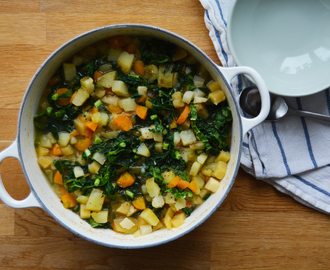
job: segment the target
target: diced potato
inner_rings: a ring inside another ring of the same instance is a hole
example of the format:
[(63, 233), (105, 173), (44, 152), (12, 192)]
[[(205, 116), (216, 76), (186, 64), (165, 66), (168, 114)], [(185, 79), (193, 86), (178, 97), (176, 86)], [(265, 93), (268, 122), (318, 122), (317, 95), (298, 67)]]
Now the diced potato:
[(102, 65), (98, 68), (99, 71), (104, 72), (108, 72), (112, 70), (112, 64), (110, 63), (106, 63)]
[(175, 199), (174, 195), (172, 193), (168, 192), (165, 197), (165, 202), (168, 204), (174, 204), (176, 200)]
[(217, 90), (209, 94), (209, 98), (213, 104), (217, 105), (218, 104), (226, 99), (224, 92), (221, 90)]
[(157, 142), (155, 145), (155, 151), (158, 152), (162, 152), (163, 148), (163, 143), (161, 142)]
[(130, 230), (128, 229), (130, 229), (135, 226), (137, 225), (130, 219), (126, 217), (126, 218), (123, 219), (119, 224), (120, 224), (122, 228)]
[(208, 194), (210, 194), (208, 190), (204, 188), (202, 189), (201, 190), (199, 195), (202, 199), (203, 198)]
[(46, 156), (41, 156), (43, 157), (39, 157), (38, 160), (39, 165), (41, 165), (43, 169), (45, 169), (49, 167), (53, 162), (53, 161), (50, 157)]
[(165, 228), (164, 224), (160, 221), (157, 225), (152, 227), (153, 232), (158, 230), (165, 229)]
[(59, 138), (58, 142), (61, 147), (63, 147), (67, 146), (70, 140), (70, 134), (66, 132), (62, 132), (59, 134)]
[(193, 89), (195, 99), (197, 97), (204, 97), (205, 95), (205, 93), (199, 89), (197, 87), (194, 91)]
[(149, 157), (151, 155), (149, 150), (147, 146), (146, 147), (145, 143), (141, 143), (138, 148), (136, 154), (141, 155), (147, 157)]
[(40, 138), (40, 142), (39, 146), (47, 148), (52, 148), (53, 146), (53, 145), (49, 137), (47, 135), (49, 134), (44, 134), (46, 135), (41, 135)]
[(198, 88), (203, 86), (205, 81), (205, 79), (199, 76), (195, 75), (194, 78), (193, 83), (194, 81), (194, 86)]
[(201, 154), (197, 157), (197, 161), (202, 165), (204, 164), (208, 157), (207, 154), (203, 153)]
[(179, 151), (180, 154), (183, 160), (187, 163), (189, 161), (193, 161), (195, 159), (196, 155), (195, 151), (193, 149), (189, 148), (181, 148)]
[(112, 87), (113, 83), (117, 76), (117, 71), (110, 71), (100, 76), (97, 82), (97, 84), (102, 86), (103, 87), (108, 88)]
[(174, 215), (171, 222), (172, 222), (172, 226), (176, 228), (177, 228), (183, 225), (185, 221), (186, 217), (185, 213), (180, 213), (175, 215)]
[(122, 52), (122, 49), (117, 49), (111, 48), (108, 53), (108, 58), (107, 56), (108, 61), (112, 61), (117, 62), (119, 57)]
[(86, 210), (86, 205), (84, 204), (80, 204), (80, 217), (83, 219), (89, 219), (91, 216), (91, 211), (87, 209)]
[(103, 88), (100, 87), (96, 88), (94, 92), (97, 98), (98, 97), (100, 99), (105, 96), (106, 92), (107, 91)]
[(70, 145), (69, 145), (65, 147), (63, 147), (61, 148), (63, 155), (66, 156), (73, 155), (75, 152), (74, 148)]
[(172, 102), (174, 107), (177, 108), (181, 108), (185, 106), (186, 105), (182, 100), (181, 98), (180, 100), (176, 99), (178, 100), (173, 100)]
[(180, 136), (183, 146), (186, 146), (193, 143), (197, 141), (196, 137), (193, 131), (194, 130), (189, 129), (187, 130), (185, 130), (180, 132)]
[(189, 145), (190, 148), (196, 150), (201, 150), (205, 149), (205, 146), (203, 142), (202, 141), (198, 141), (194, 143)]
[(118, 96), (114, 95), (113, 96), (111, 95), (106, 95), (101, 98), (102, 103), (106, 104), (107, 105), (111, 105), (118, 106), (118, 104), (119, 100), (120, 100)]
[(64, 77), (66, 81), (72, 81), (74, 78), (76, 74), (76, 66), (74, 64), (70, 63), (63, 63), (63, 67)]
[(132, 205), (131, 205), (127, 214), (128, 217), (132, 216), (134, 214), (139, 210), (137, 209)]
[(104, 133), (103, 132), (102, 136), (108, 139), (113, 139), (117, 137), (120, 132), (121, 131), (112, 131)]
[(101, 118), (98, 124), (102, 127), (107, 125), (109, 120), (109, 117), (107, 113), (102, 111), (98, 112), (100, 113), (100, 116)]
[(119, 102), (119, 106), (125, 111), (135, 111), (136, 107), (136, 104), (135, 99), (129, 97), (127, 98), (121, 99)]
[(84, 170), (79, 166), (75, 166), (73, 170), (75, 177), (77, 178), (81, 177), (85, 175)]
[(141, 135), (142, 138), (145, 139), (153, 139), (154, 137), (154, 133), (151, 131), (149, 130), (155, 128), (151, 126), (149, 127), (139, 128), (138, 130), (140, 131)]
[(217, 90), (221, 90), (221, 88), (220, 83), (215, 81), (212, 81), (208, 83), (207, 86), (211, 92), (215, 92)]
[(96, 161), (92, 162), (89, 166), (89, 170), (91, 174), (98, 174), (99, 170), (101, 167), (101, 165), (97, 162)]
[(214, 178), (212, 176), (205, 185), (204, 188), (212, 192), (213, 193), (214, 193), (218, 190), (220, 186), (220, 182)]
[(225, 176), (227, 169), (227, 163), (220, 161), (217, 164), (217, 165), (213, 172), (212, 176), (213, 176), (221, 180)]
[(204, 174), (206, 176), (212, 176), (213, 172), (217, 165), (217, 163), (212, 163), (205, 165), (201, 170), (202, 174)]
[(160, 189), (160, 188), (156, 182), (155, 184), (154, 178), (150, 178), (146, 180), (146, 187), (149, 194), (152, 198), (159, 195)]
[[(158, 224), (159, 220), (157, 216), (155, 214), (150, 208), (147, 208), (141, 212), (140, 217), (141, 217), (149, 224), (153, 226), (156, 226)], [(140, 229), (141, 231), (141, 227), (142, 227), (141, 225)]]
[(167, 66), (167, 64), (162, 64), (159, 66), (158, 75), (158, 86), (166, 88), (172, 88), (173, 86), (173, 76), (174, 76), (172, 72), (172, 68), (169, 68), (164, 75), (164, 72)]
[(78, 141), (79, 140), (75, 137), (71, 137), (70, 140), (70, 144), (73, 145), (77, 143)]
[(138, 94), (142, 96), (147, 94), (147, 89), (149, 89), (145, 86), (138, 86), (137, 88)]
[(86, 205), (86, 209), (94, 211), (101, 211), (104, 202), (105, 196), (104, 194), (103, 196), (103, 191), (99, 189), (93, 188)]
[(86, 133), (86, 127), (84, 123), (78, 118), (74, 119), (74, 121), (75, 129), (80, 133), (78, 134), (85, 135)]
[(202, 164), (201, 164), (197, 161), (195, 161), (192, 165), (190, 171), (190, 175), (196, 176), (199, 172), (202, 166)]
[(186, 207), (186, 201), (185, 199), (181, 199), (181, 198), (177, 200), (174, 205), (177, 212), (178, 211), (181, 209)]
[(178, 91), (172, 94), (172, 99), (175, 100), (182, 100), (183, 94), (182, 96), (182, 92)]
[(205, 104), (197, 103), (195, 105), (198, 115), (202, 118), (205, 119), (209, 117), (209, 114), (206, 107), (203, 105)]
[(93, 122), (98, 123), (101, 121), (101, 116), (100, 112), (96, 112), (92, 114), (91, 119)]
[(141, 235), (146, 235), (152, 233), (152, 226), (150, 225), (144, 225), (140, 226), (140, 229)]
[(96, 212), (92, 212), (91, 215), (95, 222), (100, 223), (104, 223), (108, 222), (108, 215), (109, 211), (108, 210), (104, 210), (102, 211)]
[(131, 203), (126, 201), (127, 202), (122, 203), (116, 210), (116, 212), (120, 214), (127, 215), (130, 209), (130, 208), (132, 205)]
[(75, 96), (72, 102), (75, 106), (80, 106), (88, 99), (90, 95), (88, 91), (86, 89), (80, 88)]
[(112, 87), (112, 91), (118, 96), (127, 97), (129, 97), (130, 94), (129, 93), (127, 85), (122, 81), (118, 80), (114, 80), (113, 83)]
[(159, 134), (154, 134), (154, 141), (158, 142), (162, 142), (163, 140), (163, 134), (161, 133), (157, 133)]
[(77, 197), (77, 201), (82, 204), (86, 205), (88, 201), (89, 197), (84, 195), (80, 195)]
[(94, 92), (94, 86), (93, 79), (90, 77), (85, 77), (80, 80), (81, 85), (81, 89), (82, 88), (88, 91), (89, 93), (90, 94)]
[(124, 51), (123, 51), (120, 55), (118, 59), (118, 66), (125, 74), (129, 74), (132, 68), (134, 59), (134, 54), (129, 54), (128, 52)]
[(137, 238), (141, 236), (141, 232), (139, 229), (137, 230), (132, 234), (134, 238)]
[(97, 152), (93, 155), (93, 159), (102, 165), (104, 164), (106, 160), (106, 156), (104, 154)]
[(176, 177), (176, 176), (173, 170), (169, 170), (171, 171), (165, 171), (161, 174), (163, 178), (163, 182), (165, 183), (169, 183), (172, 179)]
[(152, 206), (155, 208), (159, 208), (163, 207), (165, 203), (164, 199), (162, 195), (157, 195), (159, 196), (154, 197), (152, 201)]
[(45, 156), (49, 154), (50, 150), (47, 148), (43, 147), (39, 145), (38, 150), (38, 154), (39, 158), (41, 156)]
[(174, 215), (174, 213), (175, 213), (171, 207), (169, 207), (166, 212), (166, 213), (164, 217), (164, 223), (167, 229), (170, 230), (172, 229), (172, 219)]
[(190, 104), (192, 100), (194, 97), (194, 92), (192, 91), (186, 91), (183, 96), (182, 99), (182, 101), (186, 103), (186, 104)]
[(137, 224), (137, 222), (135, 218), (130, 217), (126, 218), (128, 219), (135, 224), (134, 226), (129, 229), (124, 228), (120, 225), (121, 223), (126, 217), (120, 217), (115, 219), (114, 218), (113, 224), (115, 228), (115, 230), (121, 233), (127, 234), (131, 234), (135, 233), (138, 229)]
[(231, 156), (230, 152), (227, 152), (222, 150), (218, 156), (217, 157), (215, 161), (216, 162), (221, 161), (226, 163), (230, 160), (230, 156)]
[(145, 77), (151, 82), (155, 81), (158, 77), (159, 71), (158, 72), (158, 68), (157, 66), (152, 64), (153, 65), (149, 65), (145, 67)]
[(201, 103), (203, 103), (207, 102), (207, 98), (203, 97), (195, 97), (194, 100), (194, 104)]
[(188, 118), (179, 126), (184, 130), (188, 130), (190, 127), (191, 126), (191, 122), (189, 118)]
[(174, 138), (173, 143), (174, 141), (174, 146), (178, 145), (181, 140), (180, 133), (176, 131), (174, 133)]
[(194, 176), (193, 175), (193, 180), (195, 181), (198, 188), (201, 189), (204, 187), (205, 182), (202, 177), (201, 177), (198, 175)]

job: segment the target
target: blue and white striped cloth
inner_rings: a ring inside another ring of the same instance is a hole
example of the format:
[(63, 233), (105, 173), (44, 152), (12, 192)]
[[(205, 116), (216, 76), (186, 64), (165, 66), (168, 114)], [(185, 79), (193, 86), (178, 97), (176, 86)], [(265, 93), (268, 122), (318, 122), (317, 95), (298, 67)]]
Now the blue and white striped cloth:
[[(266, 121), (251, 130), (244, 139), (241, 163), (242, 168), (257, 178), (270, 184), (280, 191), (291, 196), (299, 202), (323, 212), (330, 214), (330, 124), (306, 118), (289, 115), (276, 122)], [(235, 62), (228, 48), (226, 32), (228, 13), (233, 0), (200, 0), (205, 10), (205, 22), (219, 58), (223, 66), (235, 66)], [(307, 110), (330, 115), (330, 93), (328, 89), (320, 93), (311, 96), (298, 98), (286, 98), (290, 107), (303, 110)], [(243, 76), (239, 76), (232, 81), (232, 85), (237, 97), (248, 82)]]

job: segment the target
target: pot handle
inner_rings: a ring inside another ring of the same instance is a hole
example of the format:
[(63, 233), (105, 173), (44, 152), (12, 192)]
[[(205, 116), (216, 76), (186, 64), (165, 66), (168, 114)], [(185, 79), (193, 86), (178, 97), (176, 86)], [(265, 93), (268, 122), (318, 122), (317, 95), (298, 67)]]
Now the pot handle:
[[(11, 197), (6, 190), (4, 186), (0, 174), (0, 199), (7, 205), (13, 208), (21, 208), (34, 207), (38, 207), (42, 208), (41, 204), (38, 201), (32, 191), (30, 193), (25, 199), (21, 200), (17, 200)], [(19, 160), (20, 161), (19, 157), (17, 144), (17, 140), (15, 140), (10, 146), (0, 153), (0, 164), (5, 159), (9, 157), (13, 157)]]
[(245, 74), (250, 76), (254, 81), (259, 91), (261, 99), (261, 111), (256, 117), (252, 118), (241, 117), (242, 124), (243, 136), (251, 129), (265, 120), (269, 113), (270, 109), (270, 95), (268, 90), (264, 81), (260, 75), (257, 71), (249, 67), (242, 66), (234, 67), (223, 67), (219, 66), (220, 71), (230, 85), (231, 79), (240, 74)]

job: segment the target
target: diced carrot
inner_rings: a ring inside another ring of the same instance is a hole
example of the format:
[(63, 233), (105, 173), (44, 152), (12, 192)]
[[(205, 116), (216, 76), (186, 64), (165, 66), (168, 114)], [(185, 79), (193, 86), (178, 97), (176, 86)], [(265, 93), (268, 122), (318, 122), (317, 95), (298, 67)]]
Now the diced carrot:
[(193, 179), (189, 184), (188, 188), (194, 193), (196, 194), (198, 190), (198, 188), (196, 183)]
[(180, 125), (187, 119), (190, 112), (190, 107), (191, 106), (187, 105), (186, 106), (179, 117), (176, 122), (177, 122), (178, 125)]
[(70, 103), (71, 105), (74, 99), (77, 94), (77, 92), (76, 90), (70, 99)]
[(95, 71), (94, 74), (94, 81), (96, 84), (98, 80), (102, 75), (102, 73), (98, 71)]
[(96, 107), (95, 107), (91, 110), (91, 114), (93, 114), (97, 112), (98, 112), (98, 108)]
[(135, 73), (136, 74), (142, 76), (144, 76), (145, 72), (144, 67), (144, 63), (141, 61), (139, 60), (135, 62), (133, 68), (133, 69)]
[(111, 47), (116, 49), (124, 47), (126, 44), (126, 42), (124, 36), (115, 36), (111, 38), (110, 37), (109, 42)]
[(127, 131), (133, 128), (133, 124), (130, 118), (124, 115), (119, 115), (113, 120), (113, 124), (115, 124), (119, 129), (123, 131)]
[(61, 196), (61, 200), (63, 204), (63, 205), (66, 209), (71, 208), (72, 208), (76, 207), (77, 203), (75, 199), (71, 194), (67, 193), (67, 194)]
[(146, 207), (146, 202), (143, 196), (139, 196), (139, 197), (135, 199), (132, 203), (135, 208), (139, 210), (144, 210)]
[(109, 105), (107, 108), (108, 111), (112, 113), (116, 113), (118, 114), (124, 111), (119, 107), (115, 105)]
[(127, 172), (126, 172), (120, 176), (117, 181), (117, 183), (120, 187), (125, 188), (132, 185), (134, 183), (135, 179), (132, 175)]
[(66, 187), (62, 186), (60, 188), (61, 194), (62, 196), (69, 193), (68, 192), (65, 188)]
[(75, 130), (70, 133), (70, 137), (74, 137), (80, 135), (80, 133), (76, 130)]
[(49, 86), (53, 86), (59, 82), (61, 81), (61, 80), (60, 76), (54, 76), (56, 77), (52, 77), (48, 82)]
[(178, 184), (176, 186), (182, 189), (185, 189), (189, 186), (189, 182), (186, 181), (182, 179), (180, 179)]
[(94, 133), (91, 129), (87, 128), (86, 127), (86, 132), (85, 137), (87, 138), (91, 138), (92, 137)]
[(92, 142), (90, 138), (86, 138), (84, 139), (79, 141), (75, 144), (74, 145), (77, 150), (82, 151), (86, 150), (91, 144)]
[(136, 100), (139, 102), (145, 102), (147, 99), (147, 95), (142, 95), (141, 97)]
[(136, 52), (137, 48), (135, 44), (130, 44), (128, 45), (123, 49), (130, 54), (134, 54)]
[(180, 177), (178, 176), (176, 176), (168, 183), (167, 188), (172, 188), (176, 186), (177, 186), (180, 181)]
[(97, 130), (98, 125), (99, 124), (92, 121), (88, 121), (90, 122), (85, 123), (85, 126), (94, 132), (95, 132), (96, 128)]
[(140, 118), (144, 120), (147, 116), (148, 107), (147, 109), (147, 107), (136, 104), (136, 109), (135, 109), (137, 114)]
[[(57, 104), (62, 105), (60, 106), (65, 106), (69, 104), (71, 98), (57, 98), (57, 101), (56, 99)], [(71, 94), (71, 91), (69, 89), (65, 88), (60, 88), (54, 93), (57, 94), (59, 96), (68, 92)]]
[(63, 185), (63, 179), (62, 174), (58, 171), (57, 170), (54, 176), (54, 183), (61, 185)]
[(178, 128), (177, 127), (177, 123), (175, 118), (174, 117), (170, 125), (170, 129)]
[(63, 153), (59, 144), (55, 144), (52, 149), (52, 155), (54, 156), (58, 156), (63, 155)]

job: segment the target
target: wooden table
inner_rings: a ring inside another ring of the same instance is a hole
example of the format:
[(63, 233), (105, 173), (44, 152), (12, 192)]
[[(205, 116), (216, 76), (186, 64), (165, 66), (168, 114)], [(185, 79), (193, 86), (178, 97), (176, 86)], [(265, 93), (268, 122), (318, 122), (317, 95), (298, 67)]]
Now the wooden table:
[[(44, 211), (40, 209), (12, 209), (0, 202), (0, 269), (7, 269), (249, 269), (330, 269), (330, 221), (328, 216), (303, 206), (288, 196), (282, 194), (266, 183), (257, 180), (241, 170), (229, 195), (219, 209), (203, 224), (192, 232), (177, 240), (161, 246), (139, 250), (121, 250), (108, 248), (85, 241), (66, 230)], [(0, 115), (1, 119), (0, 138), (0, 150), (8, 147), (16, 135), (18, 113), (23, 95), (33, 75), (50, 53), (72, 38), (86, 31), (106, 25), (124, 23), (139, 23), (157, 26), (174, 32), (190, 40), (210, 56), (216, 63), (220, 64), (204, 23), (204, 10), (198, 0), (137, 1), (129, 0), (90, 1), (66, 0), (0, 0), (0, 56), (1, 60)], [(15, 199), (23, 199), (30, 192), (18, 161), (12, 158), (4, 160), (1, 166), (1, 176), (8, 191)]]

